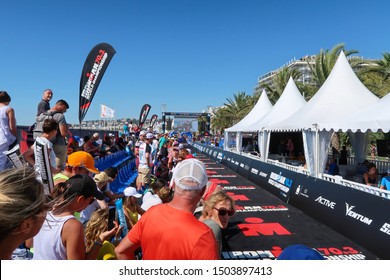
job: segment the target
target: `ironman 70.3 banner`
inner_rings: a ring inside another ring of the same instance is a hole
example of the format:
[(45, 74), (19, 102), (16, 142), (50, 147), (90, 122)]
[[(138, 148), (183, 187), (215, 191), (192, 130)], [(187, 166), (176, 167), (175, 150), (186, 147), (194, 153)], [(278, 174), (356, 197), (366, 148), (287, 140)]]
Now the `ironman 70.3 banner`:
[(142, 129), (142, 127), (145, 122), (151, 108), (151, 105), (148, 104), (144, 104), (141, 109), (140, 113), (139, 124), (139, 128)]
[(84, 64), (81, 76), (80, 85), (79, 113), (79, 122), (82, 122), (91, 104), (93, 98), (104, 74), (112, 58), (116, 52), (114, 48), (110, 45), (106, 43), (102, 43), (95, 46), (90, 52)]

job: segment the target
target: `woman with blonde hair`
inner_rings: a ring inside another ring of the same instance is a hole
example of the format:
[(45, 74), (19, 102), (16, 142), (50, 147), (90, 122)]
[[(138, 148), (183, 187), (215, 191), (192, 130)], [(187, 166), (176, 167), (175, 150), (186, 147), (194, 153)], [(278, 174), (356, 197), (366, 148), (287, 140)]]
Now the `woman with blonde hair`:
[(18, 168), (9, 169), (0, 173), (0, 260), (10, 259), (13, 251), (26, 240), (36, 235), (39, 231), (45, 219), (48, 209), (47, 198), (44, 192), (43, 186), (36, 178), (36, 174), (34, 169), (30, 167)]
[[(94, 245), (94, 244), (99, 238), (100, 234), (108, 230), (109, 213), (109, 209), (107, 208), (105, 209), (99, 209), (92, 213), (90, 220), (87, 222), (85, 230), (86, 250), (90, 251)], [(109, 241), (105, 240), (97, 255), (96, 260), (116, 260), (115, 247), (120, 241), (120, 236), (122, 232), (123, 227), (116, 226), (117, 230), (114, 232), (115, 236), (112, 243)], [(113, 222), (117, 224), (116, 220)]]
[(225, 191), (221, 190), (215, 192), (211, 194), (205, 202), (202, 214), (202, 216), (198, 219), (210, 227), (212, 230), (216, 239), (219, 255), (221, 254), (222, 248), (222, 230), (227, 228), (230, 217), (234, 215), (235, 211), (235, 204), (233, 200)]

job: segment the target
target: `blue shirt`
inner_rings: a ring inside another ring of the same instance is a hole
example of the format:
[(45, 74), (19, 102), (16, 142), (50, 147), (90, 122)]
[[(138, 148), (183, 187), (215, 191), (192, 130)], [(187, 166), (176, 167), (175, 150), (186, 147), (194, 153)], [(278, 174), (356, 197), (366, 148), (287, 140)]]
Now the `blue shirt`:
[(387, 177), (383, 177), (381, 181), (381, 186), (384, 186), (386, 190), (390, 190), (390, 176), (385, 176)]

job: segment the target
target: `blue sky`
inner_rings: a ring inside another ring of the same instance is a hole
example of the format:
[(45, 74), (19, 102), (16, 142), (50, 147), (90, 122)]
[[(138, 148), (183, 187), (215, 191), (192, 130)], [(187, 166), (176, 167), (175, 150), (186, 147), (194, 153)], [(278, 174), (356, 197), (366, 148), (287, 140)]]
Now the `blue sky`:
[(169, 112), (201, 112), (209, 106), (221, 106), (228, 98), (241, 91), (252, 94), (258, 77), (281, 66), (291, 59), (317, 53), (322, 49), (330, 49), (338, 43), (345, 43), (346, 49), (359, 50), (359, 55), (369, 58), (380, 58), (383, 52), (390, 52), (390, 35), (389, 1), (345, 1), (281, 0), (277, 1), (243, 0), (71, 0), (64, 1), (40, 0), (2, 0), (0, 7), (1, 20), (0, 35), (0, 89), (8, 91), (12, 98), (11, 106), (15, 109), (18, 125), (29, 125), (33, 123), (37, 105), (45, 88), (51, 88), (54, 93), (52, 104), (59, 99), (66, 99), (71, 107), (66, 114), (68, 123), (78, 123), (79, 87), (81, 72), (86, 57), (93, 46), (102, 42), (110, 43), (117, 51), (104, 76), (86, 116), (85, 120), (99, 119), (100, 103), (115, 109), (117, 118), (127, 117), (138, 118), (142, 104), (148, 103), (152, 105), (149, 117), (153, 114), (161, 115), (162, 104), (166, 104)]

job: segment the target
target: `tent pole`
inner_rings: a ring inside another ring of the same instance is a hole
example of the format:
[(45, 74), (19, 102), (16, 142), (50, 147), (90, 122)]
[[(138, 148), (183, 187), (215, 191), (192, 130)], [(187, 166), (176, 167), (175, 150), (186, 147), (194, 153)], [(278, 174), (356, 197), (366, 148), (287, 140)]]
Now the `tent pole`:
[(318, 178), (319, 176), (319, 138), (318, 127), (316, 123), (315, 125), (316, 132), (315, 137), (315, 169), (315, 177)]

